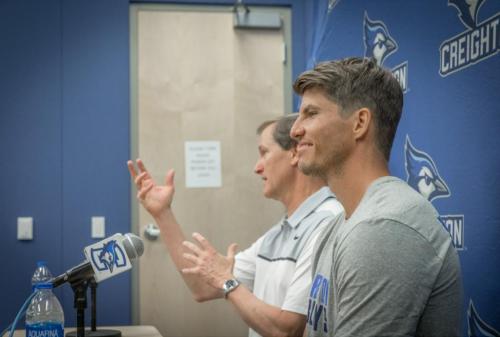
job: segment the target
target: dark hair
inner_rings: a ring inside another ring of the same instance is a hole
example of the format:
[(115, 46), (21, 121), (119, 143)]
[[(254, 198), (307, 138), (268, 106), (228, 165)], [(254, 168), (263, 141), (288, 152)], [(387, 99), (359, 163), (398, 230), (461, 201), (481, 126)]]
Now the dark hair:
[(262, 123), (257, 129), (257, 134), (261, 135), (264, 130), (271, 125), (276, 124), (272, 135), (275, 142), (284, 150), (289, 150), (296, 146), (297, 142), (296, 140), (290, 137), (290, 132), (293, 125), (298, 116), (297, 112), (273, 120), (269, 120)]
[(342, 115), (347, 116), (355, 110), (365, 107), (369, 109), (374, 115), (376, 130), (376, 141), (379, 148), (388, 161), (393, 142), (402, 111), (403, 103), (403, 95), (402, 90), (398, 82), (391, 72), (377, 65), (374, 59), (352, 57), (340, 60), (323, 62), (316, 65), (313, 70), (306, 71), (299, 76), (295, 82), (293, 87), (296, 93), (302, 96), (307, 90), (315, 88), (322, 90), (329, 99), (339, 105)]

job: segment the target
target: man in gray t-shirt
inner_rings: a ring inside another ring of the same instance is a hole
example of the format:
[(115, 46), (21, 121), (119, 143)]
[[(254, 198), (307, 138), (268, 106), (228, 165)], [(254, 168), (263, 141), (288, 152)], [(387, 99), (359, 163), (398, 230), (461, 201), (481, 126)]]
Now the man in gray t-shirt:
[(402, 181), (394, 177), (381, 177), (371, 184), (357, 208), (348, 221), (339, 221), (329, 228), (317, 245), (313, 267), (314, 279), (310, 294), (308, 322), (310, 331), (314, 336), (326, 336), (334, 334), (341, 336), (450, 336), (459, 334), (456, 310), (451, 309), (460, 307), (460, 281), (457, 255), (448, 235), (439, 223), (436, 211), (424, 198)]
[(300, 115), (290, 132), (298, 141), (299, 168), (306, 174), (324, 177), (345, 208), (345, 219), (337, 218), (322, 234), (316, 246), (313, 263), (313, 281), (310, 292), (307, 324), (308, 336), (460, 336), (462, 289), (459, 259), (449, 236), (437, 218), (438, 214), (430, 203), (400, 179), (390, 176), (388, 162), (391, 148), (401, 114), (403, 97), (399, 84), (390, 72), (378, 66), (373, 59), (350, 58), (342, 60), (319, 63), (313, 70), (302, 73), (294, 84), (295, 91), (302, 96)]

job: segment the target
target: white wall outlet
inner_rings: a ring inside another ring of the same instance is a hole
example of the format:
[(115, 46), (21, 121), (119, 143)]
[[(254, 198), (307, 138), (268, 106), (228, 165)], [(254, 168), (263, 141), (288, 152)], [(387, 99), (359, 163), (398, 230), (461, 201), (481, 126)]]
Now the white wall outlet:
[(31, 217), (18, 217), (17, 220), (17, 239), (20, 240), (33, 240), (33, 218)]
[(106, 237), (105, 236), (105, 217), (99, 216), (94, 216), (92, 217), (91, 218), (91, 237), (94, 238), (98, 239)]

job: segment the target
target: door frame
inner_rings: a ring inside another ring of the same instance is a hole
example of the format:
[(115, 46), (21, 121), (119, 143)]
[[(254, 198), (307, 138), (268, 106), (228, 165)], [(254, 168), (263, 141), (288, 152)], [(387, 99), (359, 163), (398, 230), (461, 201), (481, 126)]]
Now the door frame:
[[(142, 11), (184, 11), (207, 12), (233, 12), (233, 6), (208, 5), (191, 4), (131, 4), (130, 7), (130, 158), (135, 159), (138, 155), (138, 54), (138, 14)], [(282, 22), (282, 31), (284, 43), (283, 48), (283, 60), (284, 68), (283, 72), (284, 104), (284, 109), (283, 114), (293, 113), (292, 73), (292, 40), (291, 33), (292, 31), (291, 20), (292, 11), (290, 7), (266, 6), (247, 6), (250, 11), (255, 10), (259, 12), (272, 13), (276, 13), (280, 15)], [(139, 294), (140, 290), (139, 283), (139, 263), (137, 262), (131, 272), (131, 318), (132, 324), (136, 325), (140, 324), (140, 318)], [(132, 233), (140, 234), (139, 217), (139, 202), (137, 201), (135, 189), (131, 187), (130, 191), (131, 227), (130, 229)]]

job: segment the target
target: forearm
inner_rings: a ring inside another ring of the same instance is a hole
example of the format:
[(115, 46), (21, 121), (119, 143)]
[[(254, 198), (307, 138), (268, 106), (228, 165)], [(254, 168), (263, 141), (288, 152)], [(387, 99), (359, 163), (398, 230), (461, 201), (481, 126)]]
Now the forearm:
[(183, 268), (187, 268), (192, 267), (192, 263), (185, 259), (182, 255), (187, 251), (182, 242), (186, 240), (186, 238), (172, 211), (169, 209), (154, 218), (160, 229), (162, 239), (173, 262), (196, 300), (201, 302), (208, 300), (222, 297), (222, 293), (218, 290), (212, 287), (202, 280), (199, 276), (190, 274), (188, 275), (180, 272)]
[(306, 320), (306, 316), (296, 313), (285, 311), (278, 307), (270, 305), (259, 299), (244, 286), (240, 285), (237, 289), (228, 294), (227, 300), (233, 305), (239, 314), (249, 327), (256, 331), (263, 336), (303, 336)]

